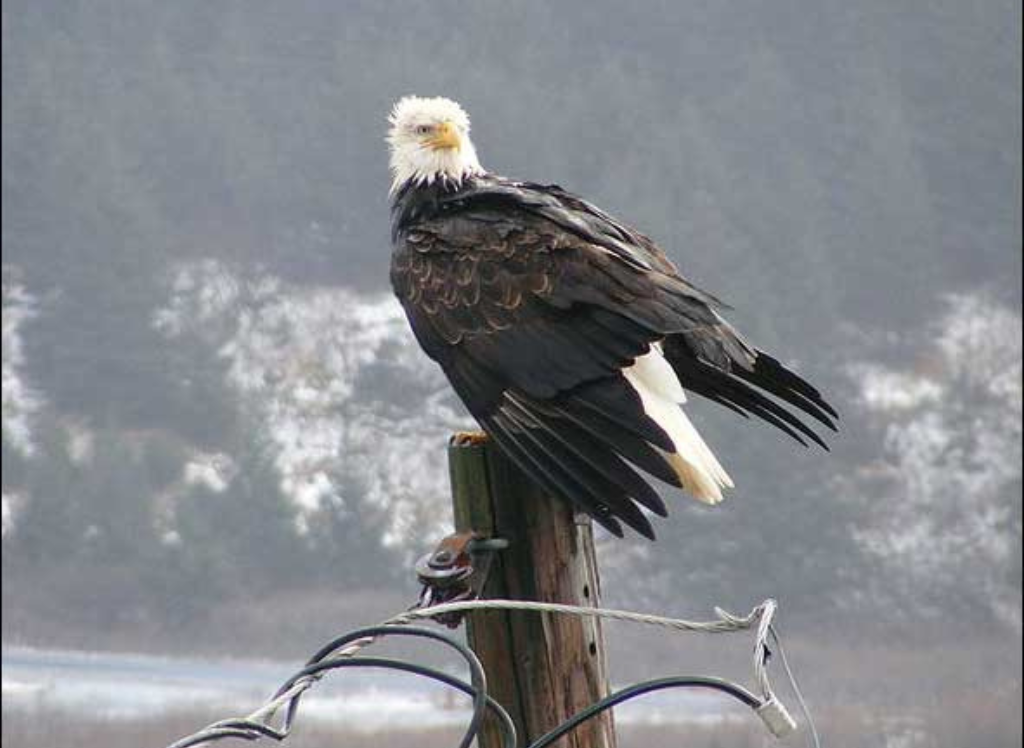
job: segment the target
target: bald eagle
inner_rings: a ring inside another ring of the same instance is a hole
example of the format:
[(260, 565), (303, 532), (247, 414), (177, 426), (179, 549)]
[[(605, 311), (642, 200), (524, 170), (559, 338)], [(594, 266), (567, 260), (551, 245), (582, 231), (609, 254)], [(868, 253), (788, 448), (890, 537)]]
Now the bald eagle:
[(460, 106), (447, 98), (404, 97), (393, 107), (389, 130), (393, 253), (390, 279), (420, 345), (442, 368), (461, 400), (487, 433), (518, 466), (551, 494), (570, 501), (620, 537), (623, 523), (650, 539), (655, 535), (643, 508), (665, 517), (666, 504), (638, 469), (713, 505), (734, 482), (682, 410), (689, 390), (745, 416), (758, 416), (806, 446), (808, 440), (828, 447), (793, 409), (835, 431), (835, 412), (814, 387), (769, 355), (746, 342), (721, 315), (723, 303), (686, 280), (651, 239), (559, 186), (515, 181), (489, 173), (480, 164), (470, 136), (470, 120)]

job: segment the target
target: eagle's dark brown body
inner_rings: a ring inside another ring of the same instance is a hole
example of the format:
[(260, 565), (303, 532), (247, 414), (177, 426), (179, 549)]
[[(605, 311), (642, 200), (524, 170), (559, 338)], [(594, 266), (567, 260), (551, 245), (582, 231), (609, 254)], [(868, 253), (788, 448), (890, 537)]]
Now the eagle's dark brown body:
[(719, 316), (720, 302), (683, 279), (654, 242), (561, 188), (516, 182), (488, 175), (472, 177), (457, 185), (444, 180), (429, 186), (405, 185), (393, 199), (391, 282), (421, 346), (442, 367), (467, 408), (510, 457), (551, 492), (571, 500), (616, 534), (622, 534), (620, 521), (653, 538), (652, 526), (637, 504), (664, 516), (664, 502), (632, 466), (675, 485), (681, 484), (662, 453), (674, 447), (664, 430), (645, 413), (640, 397), (623, 376), (623, 369), (658, 343), (682, 386), (745, 415), (755, 414), (802, 442), (822, 440), (786, 406), (794, 407), (832, 429), (835, 413), (814, 388), (769, 356), (749, 345)]

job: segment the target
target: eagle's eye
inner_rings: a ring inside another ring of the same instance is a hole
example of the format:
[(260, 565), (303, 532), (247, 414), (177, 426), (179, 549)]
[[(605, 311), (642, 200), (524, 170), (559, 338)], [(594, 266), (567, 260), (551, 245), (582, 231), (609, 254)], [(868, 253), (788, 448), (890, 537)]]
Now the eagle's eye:
[(428, 135), (432, 130), (432, 126), (424, 124), (415, 127), (416, 134), (421, 135)]

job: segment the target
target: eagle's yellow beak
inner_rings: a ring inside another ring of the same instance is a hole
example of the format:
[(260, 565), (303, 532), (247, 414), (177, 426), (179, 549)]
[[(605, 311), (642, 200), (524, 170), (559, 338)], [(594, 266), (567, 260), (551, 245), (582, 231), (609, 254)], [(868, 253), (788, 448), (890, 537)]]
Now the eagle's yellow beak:
[(428, 142), (429, 146), (435, 149), (450, 149), (459, 150), (461, 147), (461, 138), (457, 127), (451, 121), (445, 121), (436, 127), (435, 133)]

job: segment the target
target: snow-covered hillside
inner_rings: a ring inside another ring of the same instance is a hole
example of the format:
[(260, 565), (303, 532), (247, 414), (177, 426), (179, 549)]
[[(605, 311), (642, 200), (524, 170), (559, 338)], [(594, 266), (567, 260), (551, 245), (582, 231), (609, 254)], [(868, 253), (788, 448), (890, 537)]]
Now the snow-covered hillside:
[[(343, 509), (364, 500), (381, 509), (390, 520), (382, 542), (393, 545), (443, 531), (448, 481), (442, 451), (450, 432), (469, 423), (458, 410), (439, 369), (422, 354), (413, 339), (397, 301), (390, 295), (364, 295), (341, 289), (293, 287), (268, 274), (242, 278), (218, 262), (209, 261), (181, 266), (173, 279), (169, 301), (154, 314), (154, 326), (171, 342), (188, 332), (205, 341), (211, 353), (227, 362), (226, 380), (237, 397), (237, 406), (250, 415), (272, 444), (282, 489), (305, 512), (321, 509), (326, 501)], [(346, 495), (357, 489), (361, 496)]]
[(945, 315), (929, 330), (904, 337), (897, 344), (914, 352), (910, 369), (858, 363), (849, 368), (860, 386), (861, 401), (884, 438), (877, 459), (856, 469), (851, 485), (874, 507), (858, 532), (866, 547), (889, 563), (892, 580), (903, 582), (909, 595), (935, 603), (938, 594), (960, 585), (972, 585), (975, 594), (1011, 625), (1020, 628), (1021, 592), (1020, 585), (1022, 418), (1021, 315), (981, 294), (950, 295)]
[[(45, 313), (11, 268), (4, 274), (3, 397), (5, 450), (45, 476), (55, 453), (37, 449), (39, 420), (73, 475), (96, 478), (93, 504), (69, 511), (70, 536), (93, 548), (121, 531), (103, 504), (123, 480), (146, 481), (156, 459), (167, 477), (122, 498), (166, 545), (183, 544), (177, 509), (191, 498), (192, 522), (218, 510), (215, 502), (204, 509), (202, 495), (224, 495), (242, 480), (246, 485), (230, 522), (237, 523), (253, 495), (279, 493), (290, 503), (294, 541), (314, 543), (312, 522), (322, 530), (325, 516), (348, 533), (407, 558), (449, 530), (448, 483), (443, 449), (450, 432), (472, 425), (436, 366), (418, 349), (397, 302), (388, 294), (363, 294), (340, 288), (292, 284), (266, 271), (240, 271), (220, 261), (198, 260), (177, 265), (151, 313), (150, 331), (170, 351), (188, 351), (180, 385), (186, 390), (194, 371), (213, 371), (235, 425), (221, 444), (192, 443), (158, 429), (118, 430), (61, 412), (31, 380), (24, 350), (32, 316)], [(1021, 314), (980, 292), (949, 296), (943, 313), (928, 329), (876, 336), (863, 332), (864, 345), (849, 348), (876, 360), (850, 360), (845, 367), (858, 396), (843, 423), (857, 447), (828, 457), (846, 506), (855, 508), (843, 530), (863, 550), (864, 563), (884, 566), (886, 590), (832, 587), (835, 596), (871, 605), (899, 590), (936, 616), (942, 600), (957, 598), (988, 608), (997, 619), (1019, 629), (1021, 508)], [(5, 537), (18, 536), (21, 513), (40, 497), (56, 506), (85, 499), (34, 495), (53, 481), (6, 482), (2, 515)], [(607, 565), (616, 576), (655, 562), (664, 574), (674, 571), (637, 548), (618, 544)], [(757, 545), (731, 523), (731, 542)], [(773, 485), (762, 482), (757, 492), (771, 495)], [(782, 501), (772, 511), (798, 511)]]

